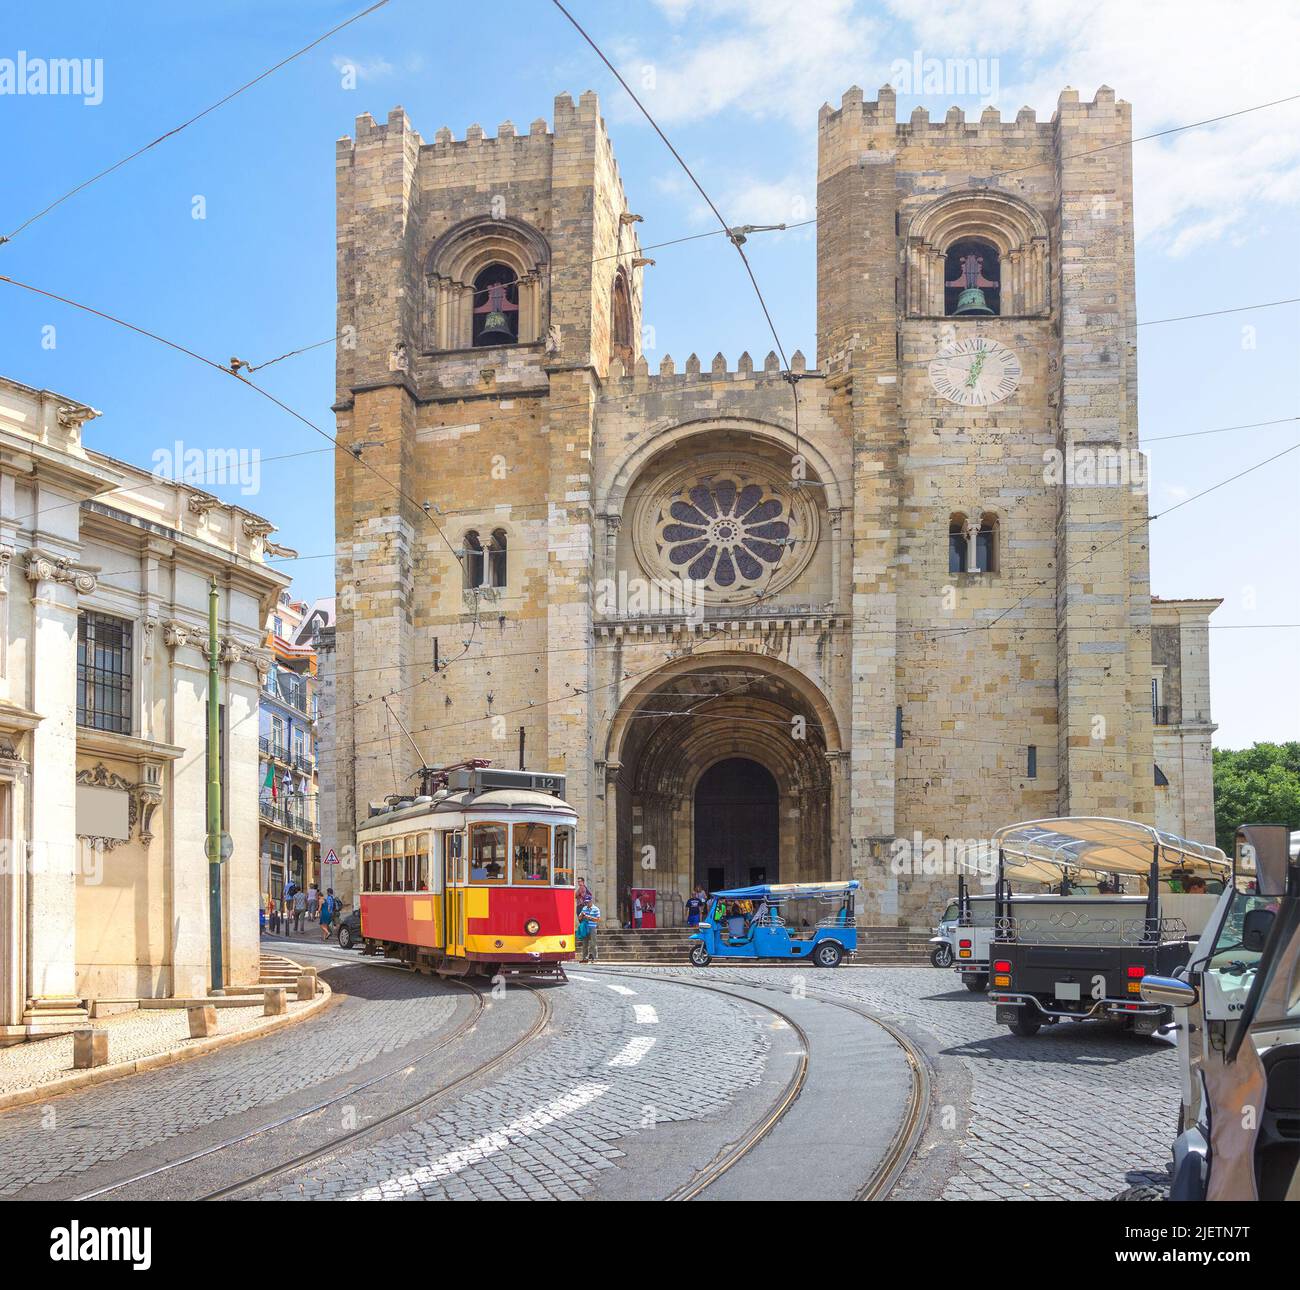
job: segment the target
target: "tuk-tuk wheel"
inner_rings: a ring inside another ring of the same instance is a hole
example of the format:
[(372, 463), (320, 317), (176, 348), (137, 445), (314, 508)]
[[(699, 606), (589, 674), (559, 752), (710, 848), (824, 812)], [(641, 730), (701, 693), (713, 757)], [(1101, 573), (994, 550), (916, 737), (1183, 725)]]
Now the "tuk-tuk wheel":
[(707, 966), (711, 961), (711, 956), (706, 949), (702, 942), (696, 942), (691, 947), (689, 954), (689, 959), (692, 964), (699, 967)]
[(1022, 1037), (1031, 1037), (1037, 1034), (1042, 1024), (1042, 1017), (1027, 1006), (1022, 1006), (1019, 1010), (1019, 1015), (1016, 1021), (1009, 1023), (1009, 1028), (1013, 1034)]
[(965, 980), (964, 983), (967, 989), (973, 992), (979, 993), (986, 992), (988, 985), (988, 977), (985, 975), (980, 975), (972, 979)]
[(836, 968), (840, 963), (844, 954), (841, 947), (833, 941), (826, 941), (819, 944), (814, 951), (813, 958), (817, 966), (828, 968)]
[(953, 952), (951, 946), (947, 944), (940, 944), (933, 949), (930, 956), (931, 965), (937, 968), (945, 968), (950, 967), (953, 961)]

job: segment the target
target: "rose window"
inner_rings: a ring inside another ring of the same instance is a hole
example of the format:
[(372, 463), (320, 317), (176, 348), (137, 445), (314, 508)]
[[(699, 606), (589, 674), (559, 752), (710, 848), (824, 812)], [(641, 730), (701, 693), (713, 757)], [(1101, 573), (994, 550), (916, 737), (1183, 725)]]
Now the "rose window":
[(680, 576), (723, 591), (756, 587), (769, 579), (787, 551), (792, 528), (787, 503), (767, 485), (725, 478), (689, 486), (661, 511), (655, 534), (657, 549), (670, 568)]

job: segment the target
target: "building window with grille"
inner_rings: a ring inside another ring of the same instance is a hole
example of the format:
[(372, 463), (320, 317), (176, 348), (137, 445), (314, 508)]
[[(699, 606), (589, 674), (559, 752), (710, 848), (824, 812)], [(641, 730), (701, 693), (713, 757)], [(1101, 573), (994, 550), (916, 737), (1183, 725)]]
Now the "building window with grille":
[(77, 721), (80, 726), (130, 735), (132, 726), (132, 622), (89, 611), (79, 616), (77, 664)]

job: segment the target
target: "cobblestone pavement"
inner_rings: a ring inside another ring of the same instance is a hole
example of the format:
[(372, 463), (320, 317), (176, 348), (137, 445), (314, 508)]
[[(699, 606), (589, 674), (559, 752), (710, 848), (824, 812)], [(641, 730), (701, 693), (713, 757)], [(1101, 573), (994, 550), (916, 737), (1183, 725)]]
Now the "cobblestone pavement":
[(321, 973), (343, 997), (316, 1017), (276, 1033), (166, 1069), (109, 1082), (84, 1091), (0, 1113), (0, 1196), (13, 1196), (32, 1186), (59, 1180), (253, 1108), (270, 1106), (294, 1093), (435, 1034), (447, 1025), (460, 995), (432, 992), (429, 980), (363, 964)]
[(550, 996), (556, 1012), (552, 1036), (501, 1079), (458, 1098), (418, 1124), (258, 1194), (258, 1199), (573, 1199), (592, 1189), (602, 1170), (611, 1169), (636, 1137), (659, 1125), (711, 1116), (760, 1079), (771, 1041), (754, 1009), (730, 999), (651, 982), (583, 980), (581, 976)]
[(940, 1072), (959, 1062), (969, 1094), (969, 1106), (934, 1107), (929, 1142), (957, 1134), (956, 1166), (940, 1190), (945, 1199), (1051, 1199), (1110, 1198), (1125, 1187), (1166, 1176), (1179, 1102), (1177, 1068), (1174, 1046), (1159, 1039), (1139, 1039), (1090, 1023), (1046, 1027), (1034, 1038), (1022, 1040), (994, 1022), (994, 1009), (985, 996), (965, 991), (954, 973), (930, 968), (845, 968), (832, 972), (792, 972), (789, 968), (729, 970), (713, 965), (705, 976), (691, 967), (634, 969), (645, 975), (694, 974), (694, 979), (727, 979), (790, 990), (798, 977), (810, 993), (853, 999), (886, 1019), (933, 1038), (927, 1050)]

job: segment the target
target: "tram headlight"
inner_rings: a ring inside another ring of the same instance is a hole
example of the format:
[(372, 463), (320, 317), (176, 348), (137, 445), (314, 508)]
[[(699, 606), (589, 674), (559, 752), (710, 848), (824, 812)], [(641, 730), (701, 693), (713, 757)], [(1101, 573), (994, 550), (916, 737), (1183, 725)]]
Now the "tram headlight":
[(525, 924), (525, 930), (528, 935), (535, 936), (540, 932), (540, 924), (536, 918), (528, 920)]

